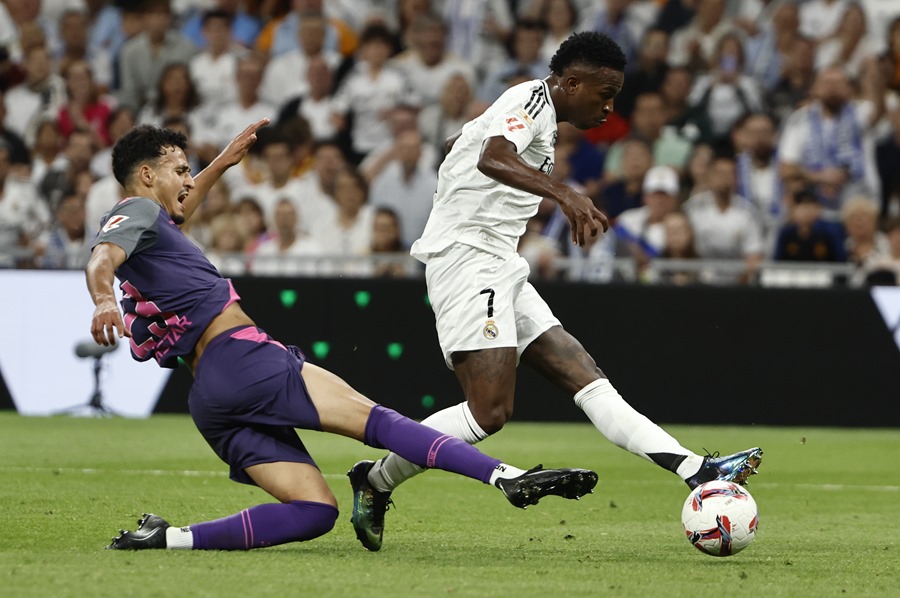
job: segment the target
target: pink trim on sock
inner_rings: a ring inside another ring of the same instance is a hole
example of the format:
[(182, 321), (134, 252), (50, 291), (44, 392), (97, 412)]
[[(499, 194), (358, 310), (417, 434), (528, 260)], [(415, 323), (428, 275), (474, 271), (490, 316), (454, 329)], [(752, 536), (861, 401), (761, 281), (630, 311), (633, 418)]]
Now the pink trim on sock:
[(245, 543), (245, 549), (250, 549), (249, 539), (248, 534), (248, 527), (246, 518), (247, 514), (247, 509), (240, 512), (243, 527), (244, 531)]
[(443, 435), (434, 441), (431, 447), (430, 447), (426, 461), (426, 467), (433, 468), (436, 461), (437, 454), (443, 444), (452, 439), (454, 437), (447, 435)]
[(248, 545), (248, 549), (253, 548), (255, 545), (254, 531), (253, 529), (251, 517), (249, 509), (245, 510), (247, 519), (247, 525), (249, 529), (250, 539), (250, 544)]

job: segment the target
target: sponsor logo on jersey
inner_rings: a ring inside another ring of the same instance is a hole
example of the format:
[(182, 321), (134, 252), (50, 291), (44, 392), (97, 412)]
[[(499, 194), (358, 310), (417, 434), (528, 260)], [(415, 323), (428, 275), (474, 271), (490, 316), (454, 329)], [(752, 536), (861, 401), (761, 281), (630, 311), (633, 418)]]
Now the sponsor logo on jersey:
[(488, 340), (492, 340), (496, 339), (499, 335), (499, 331), (494, 321), (492, 320), (487, 320), (483, 329), (483, 334)]
[(111, 217), (104, 225), (101, 230), (101, 232), (108, 232), (117, 228), (119, 228), (119, 225), (126, 220), (129, 219), (129, 216), (123, 215), (116, 215)]
[(517, 117), (513, 117), (506, 118), (507, 127), (508, 131), (512, 132), (518, 130), (524, 129), (525, 125), (521, 123)]

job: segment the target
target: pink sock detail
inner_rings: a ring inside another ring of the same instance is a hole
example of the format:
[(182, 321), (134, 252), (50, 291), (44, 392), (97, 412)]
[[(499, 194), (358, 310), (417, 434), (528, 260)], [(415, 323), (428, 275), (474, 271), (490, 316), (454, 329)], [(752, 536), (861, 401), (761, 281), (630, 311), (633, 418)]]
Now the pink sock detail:
[(443, 445), (453, 437), (444, 435), (436, 439), (429, 450), (426, 462), (426, 466), (430, 468), (433, 467), (436, 461), (438, 452)]

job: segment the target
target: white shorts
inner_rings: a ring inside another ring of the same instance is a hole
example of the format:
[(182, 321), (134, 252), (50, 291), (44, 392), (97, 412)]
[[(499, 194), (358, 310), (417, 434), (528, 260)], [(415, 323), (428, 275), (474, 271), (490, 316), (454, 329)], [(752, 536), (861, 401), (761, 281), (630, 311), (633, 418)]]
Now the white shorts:
[(426, 280), (429, 298), (435, 314), (439, 341), (447, 366), (453, 370), (451, 355), (455, 352), (507, 347), (517, 347), (517, 361), (527, 346), (545, 331), (560, 324), (546, 303), (527, 280), (530, 271), (527, 261), (517, 254), (503, 258), (467, 245), (457, 244), (438, 254), (429, 256), (426, 265)]

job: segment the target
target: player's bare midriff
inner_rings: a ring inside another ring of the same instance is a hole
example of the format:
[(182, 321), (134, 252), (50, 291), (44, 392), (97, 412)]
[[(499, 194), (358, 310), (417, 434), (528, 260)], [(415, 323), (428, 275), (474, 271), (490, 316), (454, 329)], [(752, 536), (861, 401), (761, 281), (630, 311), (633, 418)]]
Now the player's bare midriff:
[(221, 313), (213, 319), (207, 327), (192, 351), (187, 357), (187, 360), (190, 364), (192, 371), (196, 371), (196, 367), (203, 352), (208, 344), (218, 335), (230, 329), (240, 326), (255, 326), (254, 322), (242, 309), (239, 303), (232, 303)]

